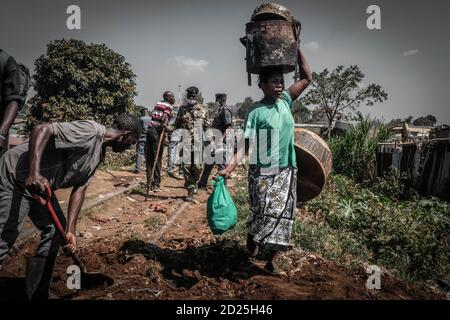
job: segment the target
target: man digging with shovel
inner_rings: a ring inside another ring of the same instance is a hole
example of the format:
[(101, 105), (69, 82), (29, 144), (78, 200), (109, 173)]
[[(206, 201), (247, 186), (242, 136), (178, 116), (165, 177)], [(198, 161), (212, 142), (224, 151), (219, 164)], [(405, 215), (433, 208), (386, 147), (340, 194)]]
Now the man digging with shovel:
[(76, 231), (77, 219), (83, 204), (87, 188), (103, 158), (106, 147), (111, 147), (114, 152), (122, 152), (131, 147), (139, 139), (142, 129), (139, 121), (136, 117), (124, 113), (117, 117), (109, 129), (93, 121), (76, 121), (68, 123), (51, 123), (34, 126), (29, 142), (18, 146), (5, 153), (0, 159), (0, 267), (18, 236), (27, 214), (34, 224), (42, 233), (36, 256), (28, 260), (26, 276), (26, 291), (29, 299), (47, 299), (56, 258), (61, 242), (61, 237), (47, 208), (35, 199), (47, 198), (47, 190), (54, 191), (58, 189), (73, 188), (69, 201), (67, 224), (63, 213), (56, 198), (52, 195), (49, 201), (66, 232), (68, 244), (63, 247), (67, 254), (73, 255), (77, 252)]

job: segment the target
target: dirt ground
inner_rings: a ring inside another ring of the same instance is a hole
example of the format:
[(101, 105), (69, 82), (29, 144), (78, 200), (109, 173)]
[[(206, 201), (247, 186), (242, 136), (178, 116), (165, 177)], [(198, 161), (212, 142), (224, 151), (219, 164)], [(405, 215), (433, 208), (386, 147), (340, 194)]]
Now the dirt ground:
[[(205, 204), (210, 192), (201, 191), (197, 197), (197, 203), (184, 203), (186, 193), (181, 180), (164, 177), (161, 192), (151, 194), (145, 203), (145, 194), (139, 190), (115, 197), (101, 205), (82, 213), (78, 226), (78, 243), (81, 257), (90, 271), (99, 271), (113, 278), (114, 282), (111, 286), (77, 291), (66, 289), (66, 270), (72, 261), (61, 253), (58, 258), (52, 290), (63, 299), (248, 299), (446, 299), (445, 295), (429, 287), (406, 284), (388, 275), (382, 275), (382, 290), (368, 291), (365, 286), (367, 278), (363, 268), (349, 269), (324, 259), (317, 254), (305, 252), (297, 248), (283, 255), (280, 260), (282, 268), (287, 271), (288, 276), (276, 277), (266, 274), (262, 268), (264, 262), (259, 258), (249, 259), (241, 241), (226, 240), (212, 236), (207, 224)], [(23, 232), (27, 237), (22, 237), (4, 264), (4, 270), (0, 272), (0, 299), (23, 299), (26, 258), (33, 255), (39, 236), (27, 222)], [(88, 192), (91, 200), (121, 187), (128, 186), (144, 176), (137, 176), (127, 172), (98, 173)], [(159, 202), (167, 208), (166, 213), (157, 213), (149, 208), (150, 204)], [(58, 197), (63, 206), (69, 196), (69, 192), (59, 192)]]

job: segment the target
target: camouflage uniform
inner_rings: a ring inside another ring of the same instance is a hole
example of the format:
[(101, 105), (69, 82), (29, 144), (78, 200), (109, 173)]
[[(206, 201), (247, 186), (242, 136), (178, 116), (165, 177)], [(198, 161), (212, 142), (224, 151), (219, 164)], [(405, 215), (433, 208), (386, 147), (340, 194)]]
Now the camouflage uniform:
[[(180, 107), (175, 121), (169, 130), (172, 131), (176, 129), (182, 129), (189, 130), (191, 138), (191, 163), (182, 163), (181, 165), (185, 180), (185, 188), (187, 188), (190, 195), (195, 189), (196, 191), (197, 182), (200, 178), (203, 168), (202, 160), (200, 163), (195, 163), (194, 158), (194, 144), (197, 144), (203, 147), (203, 143), (195, 139), (201, 139), (199, 130), (203, 129), (204, 133), (203, 142), (210, 141), (211, 137), (205, 134), (207, 129), (212, 128), (208, 118), (208, 111), (207, 107), (197, 102), (195, 105), (191, 105), (187, 104)], [(194, 125), (196, 124), (201, 124), (202, 129)]]

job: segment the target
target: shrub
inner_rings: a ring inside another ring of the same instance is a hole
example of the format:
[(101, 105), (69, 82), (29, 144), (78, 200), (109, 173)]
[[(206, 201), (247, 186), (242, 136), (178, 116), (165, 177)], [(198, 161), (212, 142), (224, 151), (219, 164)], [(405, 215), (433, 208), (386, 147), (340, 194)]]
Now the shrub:
[(105, 158), (100, 168), (103, 169), (119, 170), (124, 168), (129, 167), (135, 164), (136, 153), (136, 149), (131, 149), (121, 153), (115, 153), (108, 149), (105, 155)]
[[(233, 229), (223, 235), (226, 238), (245, 238), (247, 233), (246, 227), (246, 223), (249, 209), (248, 200), (247, 178), (241, 180), (236, 180), (235, 188), (236, 190), (232, 196), (233, 200), (235, 203), (238, 215), (238, 221), (236, 225)], [(240, 169), (241, 173), (245, 174), (242, 169)]]
[(335, 136), (328, 140), (328, 143), (333, 155), (333, 168), (336, 173), (343, 174), (358, 182), (373, 179), (375, 168), (376, 149), (378, 143), (386, 140), (388, 136), (388, 130), (385, 124), (379, 124), (374, 120), (365, 118), (355, 127), (346, 133), (341, 135)]
[(29, 131), (36, 123), (55, 121), (94, 120), (105, 125), (111, 124), (114, 117), (123, 112), (136, 113), (136, 108), (133, 101), (136, 91), (135, 75), (123, 56), (113, 51), (103, 44), (87, 44), (82, 41), (70, 39), (72, 40), (58, 40), (51, 42), (47, 45), (47, 53), (38, 58), (35, 62), (35, 73), (33, 77), (36, 94), (29, 102), (31, 106), (28, 112), (26, 126)]
[[(332, 250), (328, 249), (319, 252), (326, 256), (341, 261), (349, 254), (358, 259), (389, 268), (397, 270), (400, 276), (408, 280), (450, 279), (450, 208), (447, 203), (434, 199), (427, 199), (416, 197), (408, 201), (399, 201), (378, 193), (380, 189), (374, 190), (360, 186), (344, 176), (338, 175), (331, 175), (327, 188), (320, 197), (307, 204), (307, 214), (317, 216), (318, 211), (323, 218), (323, 222), (315, 220), (308, 227), (303, 226), (296, 228), (296, 237), (298, 244), (307, 245), (313, 249), (321, 248), (317, 245), (311, 246), (312, 240), (300, 239), (305, 236), (304, 228), (320, 229), (327, 234), (326, 241), (334, 244), (336, 248)], [(319, 237), (313, 241), (322, 241)], [(336, 253), (342, 251), (342, 257)]]
[(388, 171), (383, 178), (375, 178), (366, 185), (371, 188), (371, 190), (381, 197), (387, 197), (393, 200), (409, 199), (413, 195), (417, 195), (412, 189), (408, 188), (409, 183), (410, 185), (408, 174), (404, 172), (400, 173), (398, 169), (391, 167)]

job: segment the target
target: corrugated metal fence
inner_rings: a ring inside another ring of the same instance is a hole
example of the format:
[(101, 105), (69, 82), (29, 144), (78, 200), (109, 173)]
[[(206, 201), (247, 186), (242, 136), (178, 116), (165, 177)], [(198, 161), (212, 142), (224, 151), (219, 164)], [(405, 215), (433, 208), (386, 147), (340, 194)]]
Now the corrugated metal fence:
[(450, 139), (435, 139), (426, 142), (395, 144), (379, 144), (376, 157), (376, 173), (377, 177), (383, 177), (390, 167), (394, 167), (403, 173), (407, 173), (412, 187), (424, 196), (435, 196), (445, 200), (450, 200)]

